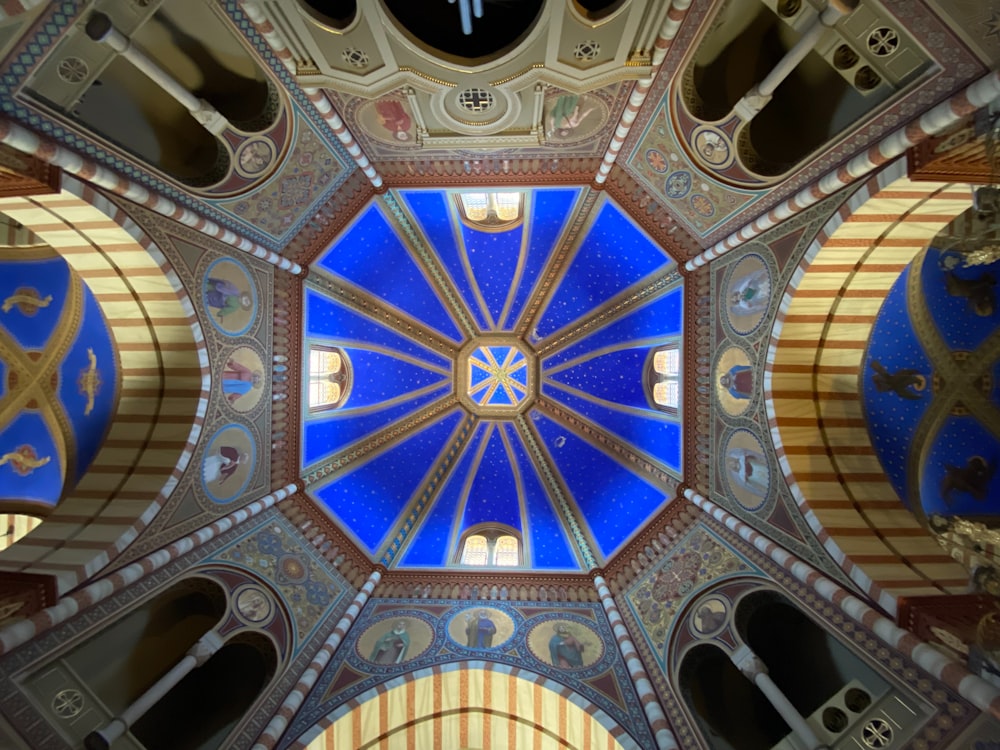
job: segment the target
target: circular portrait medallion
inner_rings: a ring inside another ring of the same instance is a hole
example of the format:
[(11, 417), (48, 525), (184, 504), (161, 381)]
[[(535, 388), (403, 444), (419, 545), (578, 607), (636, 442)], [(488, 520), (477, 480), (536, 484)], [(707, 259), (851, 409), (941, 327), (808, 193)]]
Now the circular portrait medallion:
[(451, 639), (458, 644), (467, 648), (486, 649), (495, 648), (507, 642), (514, 635), (514, 623), (510, 616), (498, 609), (490, 607), (475, 607), (461, 611), (452, 617), (448, 625), (448, 633)]
[(209, 265), (205, 273), (203, 289), (203, 300), (206, 311), (216, 329), (228, 336), (244, 335), (250, 328), (256, 316), (257, 310), (257, 291), (249, 272), (240, 262), (227, 258), (215, 260)]
[(208, 443), (202, 461), (202, 473), (203, 487), (210, 500), (219, 504), (227, 503), (241, 494), (249, 483), (255, 462), (255, 441), (247, 428), (237, 424), (230, 424), (218, 430)]
[(253, 177), (258, 176), (268, 168), (274, 160), (275, 154), (275, 145), (266, 139), (262, 138), (245, 141), (239, 148), (236, 153), (238, 170), (246, 176)]
[(729, 609), (728, 602), (717, 596), (710, 596), (694, 606), (689, 622), (692, 630), (698, 637), (706, 637), (716, 634), (724, 628), (728, 619)]
[(542, 622), (532, 628), (527, 637), (527, 645), (534, 657), (543, 663), (562, 669), (581, 669), (593, 665), (602, 658), (604, 651), (604, 644), (595, 630), (589, 625), (574, 620), (556, 619)]
[(368, 135), (382, 142), (396, 146), (406, 146), (417, 147), (416, 141), (417, 133), (416, 127), (409, 103), (406, 99), (390, 96), (366, 103), (358, 110), (358, 120)]
[(249, 585), (237, 590), (235, 597), (235, 609), (239, 618), (250, 623), (259, 624), (271, 619), (274, 611), (274, 604), (272, 598), (265, 590), (258, 586)]
[(753, 512), (761, 509), (766, 501), (770, 487), (770, 468), (763, 448), (759, 439), (747, 429), (738, 429), (731, 434), (726, 442), (723, 460), (723, 472), (729, 485), (731, 498), (744, 509)]
[(548, 143), (566, 143), (580, 141), (593, 135), (606, 122), (608, 115), (607, 105), (599, 98), (590, 94), (580, 95), (564, 92), (546, 97), (544, 110), (545, 134)]
[(385, 665), (400, 664), (418, 657), (429, 648), (433, 639), (433, 632), (430, 626), (421, 619), (411, 616), (395, 616), (389, 615), (370, 625), (357, 640), (356, 647), (359, 656), (374, 664)]
[(716, 398), (721, 408), (730, 416), (738, 416), (746, 411), (753, 397), (754, 375), (748, 354), (742, 348), (730, 346), (722, 352), (716, 363), (714, 381)]
[(762, 257), (755, 253), (749, 253), (735, 263), (730, 272), (723, 296), (726, 319), (733, 331), (741, 335), (753, 333), (759, 326), (769, 308), (772, 288), (771, 274)]
[(238, 347), (231, 352), (227, 358), (220, 379), (221, 392), (227, 404), (239, 413), (246, 413), (254, 409), (260, 401), (264, 390), (265, 369), (260, 355), (254, 350), (248, 347)]

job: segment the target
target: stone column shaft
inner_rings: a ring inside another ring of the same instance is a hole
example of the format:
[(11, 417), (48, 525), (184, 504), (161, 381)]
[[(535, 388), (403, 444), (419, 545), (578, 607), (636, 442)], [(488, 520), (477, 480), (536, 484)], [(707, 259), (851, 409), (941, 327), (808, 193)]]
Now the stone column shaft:
[(216, 631), (208, 631), (193, 645), (179, 662), (129, 706), (104, 727), (89, 734), (84, 741), (86, 750), (106, 750), (189, 673), (202, 665), (221, 648), (223, 641)]
[(107, 45), (139, 70), (166, 93), (177, 101), (204, 127), (214, 135), (218, 135), (231, 126), (226, 118), (207, 102), (194, 96), (185, 87), (116, 28), (106, 14), (99, 12), (93, 12), (90, 17), (85, 28), (87, 35), (93, 40)]
[(735, 650), (731, 655), (731, 660), (740, 671), (758, 687), (800, 741), (810, 750), (818, 750), (826, 747), (819, 740), (810, 726), (769, 675), (766, 666), (745, 643)]
[(814, 48), (825, 31), (853, 9), (848, 3), (857, 4), (857, 0), (831, 0), (805, 30), (799, 40), (782, 58), (760, 83), (755, 86), (735, 105), (734, 110), (745, 122), (751, 120), (768, 102), (777, 88)]

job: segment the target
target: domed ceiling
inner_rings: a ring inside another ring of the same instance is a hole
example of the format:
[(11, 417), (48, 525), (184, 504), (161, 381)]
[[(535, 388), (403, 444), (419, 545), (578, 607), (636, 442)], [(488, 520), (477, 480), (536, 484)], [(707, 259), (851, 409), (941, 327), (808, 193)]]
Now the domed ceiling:
[(1000, 512), (1000, 370), (1000, 306), (996, 285), (1000, 275), (1000, 260), (995, 255), (977, 258), (956, 251), (952, 232), (962, 232), (968, 217), (961, 217), (904, 269), (881, 307), (871, 334), (863, 372), (862, 398), (873, 446), (900, 499), (921, 519), (932, 514), (964, 516), (994, 515)]
[[(335, 380), (333, 408), (312, 411), (304, 402), (301, 453), (310, 493), (373, 559), (392, 567), (419, 568), (456, 565), (464, 533), (484, 529), (513, 530), (522, 540), (522, 568), (581, 572), (608, 559), (672, 497), (681, 472), (680, 372), (682, 285), (673, 260), (635, 227), (621, 209), (605, 196), (567, 187), (476, 195), (464, 209), (460, 191), (404, 189), (375, 198), (314, 264), (304, 299), (304, 352), (327, 357), (336, 373), (318, 372), (315, 358), (311, 385), (321, 390)], [(519, 203), (520, 217), (473, 219), (475, 206)]]
[(42, 245), (0, 248), (0, 499), (20, 504), (23, 512), (43, 514), (58, 503), (65, 489), (75, 486), (100, 449), (116, 402), (117, 357), (110, 334), (97, 302), (82, 280), (52, 248)]

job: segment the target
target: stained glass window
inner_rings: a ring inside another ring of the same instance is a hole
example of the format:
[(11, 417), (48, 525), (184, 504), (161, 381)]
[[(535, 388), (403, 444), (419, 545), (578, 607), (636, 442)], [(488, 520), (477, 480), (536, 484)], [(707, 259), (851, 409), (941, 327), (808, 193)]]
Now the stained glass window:
[(516, 537), (508, 535), (497, 537), (494, 553), (494, 564), (498, 566), (516, 566), (519, 564), (518, 541)]
[(485, 193), (476, 192), (472, 193), (461, 193), (457, 197), (461, 217), (466, 224), (476, 229), (495, 232), (508, 230), (518, 226), (523, 219), (524, 195), (520, 192), (501, 192)]
[(315, 346), (310, 348), (309, 359), (309, 410), (314, 411), (336, 408), (345, 402), (350, 379), (349, 364), (345, 354), (339, 349)]
[(479, 535), (472, 535), (466, 538), (462, 556), (461, 564), (470, 565), (485, 566), (488, 561), (488, 544), (485, 536)]
[(461, 546), (461, 555), (457, 562), (463, 565), (484, 567), (492, 566), (515, 567), (521, 565), (520, 544), (520, 539), (506, 527), (478, 527), (466, 536)]
[(646, 387), (653, 406), (662, 411), (676, 415), (680, 407), (680, 350), (677, 342), (672, 342), (654, 350), (648, 362), (645, 377)]
[(465, 215), (470, 221), (484, 221), (488, 218), (489, 210), (489, 198), (487, 193), (463, 193), (460, 196), (464, 209)]

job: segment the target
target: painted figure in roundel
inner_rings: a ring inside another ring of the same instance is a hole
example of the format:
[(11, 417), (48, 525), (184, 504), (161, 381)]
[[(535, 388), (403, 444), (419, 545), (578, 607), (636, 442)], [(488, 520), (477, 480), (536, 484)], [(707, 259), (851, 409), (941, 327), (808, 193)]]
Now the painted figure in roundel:
[(212, 263), (206, 271), (203, 293), (205, 307), (214, 326), (224, 334), (232, 336), (242, 335), (249, 329), (256, 315), (256, 290), (248, 271), (238, 262), (228, 259), (221, 259)]
[(762, 258), (758, 255), (752, 253), (743, 257), (733, 268), (724, 297), (728, 321), (736, 333), (745, 335), (753, 332), (760, 324), (770, 305), (771, 287), (771, 275)]
[(554, 633), (549, 642), (550, 659), (553, 665), (565, 668), (578, 668), (583, 666), (583, 654), (586, 648), (586, 643), (577, 638), (566, 624), (558, 623), (554, 629)]
[(694, 630), (701, 635), (709, 635), (719, 630), (725, 625), (728, 615), (728, 607), (724, 601), (716, 597), (712, 597), (699, 604), (691, 619)]
[(561, 669), (580, 669), (593, 665), (603, 656), (604, 646), (598, 634), (589, 626), (579, 622), (562, 619), (556, 620), (547, 619), (532, 628), (527, 637), (528, 648), (539, 661)]
[(216, 451), (206, 456), (203, 466), (203, 477), (207, 483), (216, 483), (220, 486), (231, 479), (240, 466), (248, 463), (250, 459), (249, 453), (245, 451), (241, 452), (235, 447), (227, 445), (220, 445)]
[(396, 99), (388, 98), (376, 101), (374, 105), (378, 121), (382, 128), (390, 134), (392, 138), (398, 141), (409, 141), (412, 137), (410, 132), (412, 125), (412, 119), (406, 110), (403, 103)]
[(241, 494), (248, 484), (252, 474), (255, 457), (255, 446), (253, 438), (249, 431), (241, 425), (231, 424), (219, 430), (210, 441), (205, 451), (202, 461), (202, 474), (203, 486), (209, 498), (216, 503), (226, 503)]
[(221, 390), (228, 404), (238, 412), (245, 413), (253, 409), (260, 401), (263, 391), (264, 368), (261, 358), (254, 350), (247, 347), (239, 347), (230, 354), (223, 369), (221, 381)]
[(731, 448), (726, 455), (726, 465), (731, 477), (737, 484), (753, 494), (761, 497), (765, 496), (769, 485), (769, 471), (766, 458), (759, 452), (745, 448)]
[(734, 499), (747, 511), (758, 511), (764, 504), (770, 488), (770, 468), (762, 446), (758, 438), (746, 429), (739, 429), (732, 434), (726, 444), (724, 460), (725, 473)]
[(546, 105), (545, 128), (546, 139), (555, 142), (578, 141), (593, 134), (606, 121), (606, 109), (601, 100), (595, 96), (564, 93), (560, 95), (548, 98)]
[(496, 627), (487, 610), (483, 609), (474, 615), (466, 613), (466, 645), (473, 648), (490, 648), (496, 631)]
[(383, 634), (376, 642), (369, 656), (369, 660), (377, 664), (397, 664), (404, 661), (410, 645), (410, 639), (407, 629), (407, 622), (402, 619), (394, 622), (390, 629)]
[(451, 618), (448, 625), (448, 634), (455, 643), (463, 647), (477, 649), (486, 649), (495, 648), (510, 640), (514, 632), (514, 622), (508, 614), (494, 607), (478, 607), (461, 611)]
[(420, 618), (408, 615), (397, 614), (371, 624), (361, 635), (356, 642), (356, 653), (362, 658), (374, 664), (389, 666), (411, 661), (426, 652), (435, 638), (430, 625)]
[(748, 354), (742, 349), (736, 346), (730, 346), (721, 353), (715, 367), (715, 387), (716, 399), (724, 411), (732, 416), (737, 416), (746, 411), (750, 404), (753, 396), (754, 377), (753, 370)]

